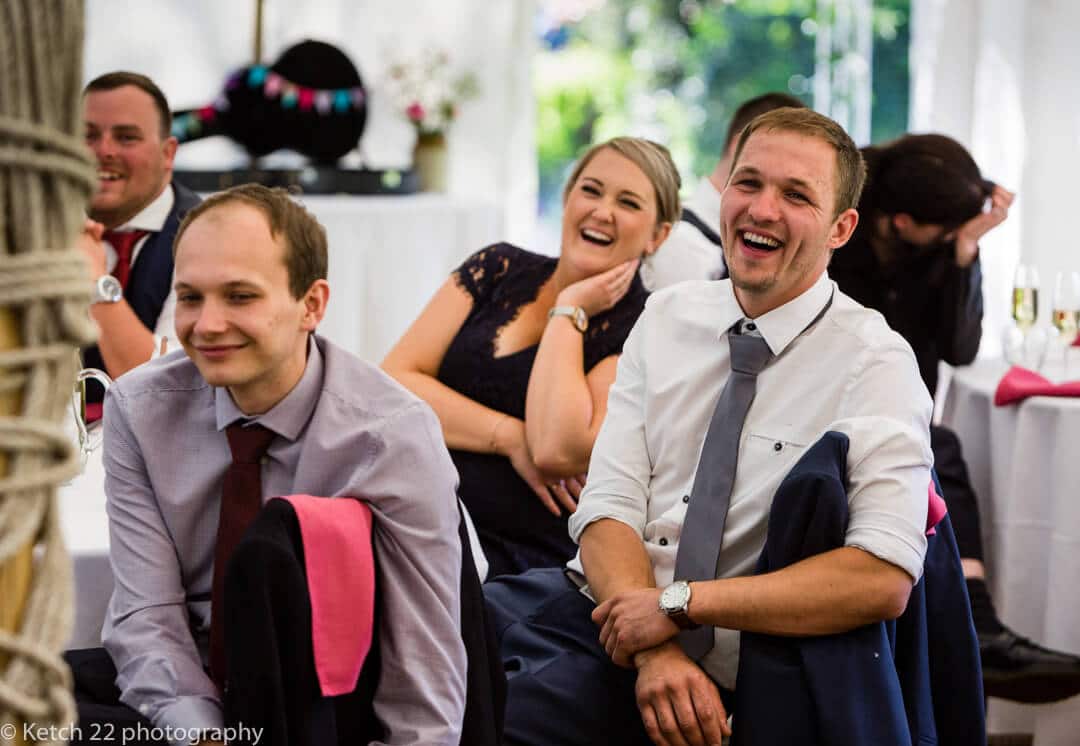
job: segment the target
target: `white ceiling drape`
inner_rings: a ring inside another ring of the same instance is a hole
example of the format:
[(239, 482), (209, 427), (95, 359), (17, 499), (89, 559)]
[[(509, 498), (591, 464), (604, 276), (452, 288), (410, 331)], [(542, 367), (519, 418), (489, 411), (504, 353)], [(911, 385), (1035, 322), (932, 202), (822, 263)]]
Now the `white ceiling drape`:
[[(1080, 52), (1075, 37), (1080, 25), (1080, 4), (1070, 0), (912, 0), (913, 16), (911, 59), (912, 85), (911, 127), (915, 131), (941, 131), (967, 144), (986, 176), (1018, 192), (1010, 218), (982, 242), (981, 255), (985, 274), (984, 291), (987, 307), (981, 355), (998, 355), (1003, 326), (1010, 321), (1009, 296), (1014, 268), (1019, 261), (1036, 265), (1041, 276), (1040, 323), (1049, 322), (1054, 276), (1058, 270), (1080, 270), (1080, 250), (1075, 243), (1072, 221), (1076, 219), (1075, 179), (1080, 170)], [(1035, 744), (1052, 746), (1076, 743), (1076, 700), (1036, 707), (991, 699), (987, 723), (992, 733), (1035, 733)], [(1030, 628), (1022, 618), (1004, 620), (1037, 640), (1053, 642), (1052, 630)]]
[(911, 131), (942, 131), (968, 146), (986, 176), (1019, 193), (1008, 220), (981, 242), (987, 310), (981, 355), (999, 355), (1002, 330), (1010, 319), (1009, 296), (1014, 268), (1019, 261), (1036, 264), (1041, 275), (1040, 320), (1048, 322), (1055, 271), (1080, 268), (1080, 252), (1072, 241), (1069, 220), (1076, 214), (1073, 179), (1080, 170), (1080, 51), (1074, 35), (1080, 26), (1080, 4), (1069, 0), (912, 0), (911, 72), (912, 76)]
[[(447, 51), (454, 69), (476, 74), (480, 95), (463, 105), (450, 134), (450, 194), (499, 205), (504, 210), (509, 239), (523, 240), (530, 235), (535, 212), (537, 182), (533, 131), (534, 113), (531, 73), (535, 0), (322, 0), (306, 3), (265, 0), (262, 61), (270, 63), (287, 47), (308, 37), (331, 43), (344, 50), (358, 67), (371, 95), (368, 121), (360, 146), (365, 163), (374, 167), (401, 167), (409, 165), (413, 140), (412, 130), (379, 91), (389, 61), (424, 48), (436, 47)], [(255, 0), (86, 0), (85, 80), (114, 69), (128, 69), (147, 74), (161, 85), (175, 110), (210, 103), (221, 89), (228, 71), (252, 63)], [(223, 138), (214, 138), (181, 147), (178, 164), (187, 167), (233, 167), (242, 161), (242, 151)]]

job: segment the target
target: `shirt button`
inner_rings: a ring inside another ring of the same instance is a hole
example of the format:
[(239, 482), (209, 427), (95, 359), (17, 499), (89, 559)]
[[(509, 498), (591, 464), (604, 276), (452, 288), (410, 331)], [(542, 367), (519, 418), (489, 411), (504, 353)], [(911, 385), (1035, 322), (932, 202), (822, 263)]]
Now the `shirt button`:
[(683, 503), (689, 503), (690, 499), (690, 495), (684, 495), (682, 498)]
[(774, 451), (778, 452), (782, 451), (784, 445), (780, 442), (775, 442), (773, 448), (774, 446)]
[(144, 715), (148, 715), (150, 711), (150, 705), (145, 703), (139, 706), (139, 712)]
[(270, 462), (268, 456), (262, 456), (259, 461), (260, 465), (265, 465)]
[(751, 332), (756, 330), (756, 325), (752, 322), (747, 322), (744, 327), (746, 331), (751, 331)]
[(661, 537), (658, 543), (662, 546), (666, 546), (668, 545), (668, 541), (665, 537)]

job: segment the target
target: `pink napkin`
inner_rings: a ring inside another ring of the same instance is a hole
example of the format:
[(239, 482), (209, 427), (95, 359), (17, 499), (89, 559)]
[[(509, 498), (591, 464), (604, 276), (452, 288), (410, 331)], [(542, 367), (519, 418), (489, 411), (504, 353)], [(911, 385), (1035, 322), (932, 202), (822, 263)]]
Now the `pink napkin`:
[(933, 480), (931, 479), (928, 486), (928, 511), (926, 529), (926, 535), (931, 536), (936, 534), (936, 525), (943, 519), (947, 512), (946, 504), (943, 498), (938, 494)]
[(994, 404), (998, 406), (1014, 403), (1030, 396), (1048, 396), (1071, 397), (1080, 396), (1080, 381), (1070, 381), (1059, 384), (1054, 384), (1044, 377), (1033, 371), (1013, 365), (1006, 373), (999, 383), (995, 393)]
[(347, 498), (331, 499), (306, 495), (291, 495), (283, 498), (291, 503), (298, 517), (304, 548), (305, 562), (312, 612), (312, 639), (316, 671), (323, 696), (337, 696), (354, 690), (373, 637), (375, 591), (375, 570), (371, 539), (372, 516), (369, 508), (358, 500)]

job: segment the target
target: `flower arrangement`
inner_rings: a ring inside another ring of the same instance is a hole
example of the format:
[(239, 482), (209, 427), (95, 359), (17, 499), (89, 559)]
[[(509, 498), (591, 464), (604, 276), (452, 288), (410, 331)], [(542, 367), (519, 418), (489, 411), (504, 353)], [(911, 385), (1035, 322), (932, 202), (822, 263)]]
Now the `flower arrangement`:
[(420, 138), (444, 135), (450, 124), (457, 116), (459, 104), (475, 96), (478, 92), (475, 76), (470, 73), (459, 74), (451, 69), (449, 57), (445, 51), (427, 48), (414, 59), (396, 61), (390, 65), (386, 78), (385, 87), (396, 108), (400, 110), (414, 126)]

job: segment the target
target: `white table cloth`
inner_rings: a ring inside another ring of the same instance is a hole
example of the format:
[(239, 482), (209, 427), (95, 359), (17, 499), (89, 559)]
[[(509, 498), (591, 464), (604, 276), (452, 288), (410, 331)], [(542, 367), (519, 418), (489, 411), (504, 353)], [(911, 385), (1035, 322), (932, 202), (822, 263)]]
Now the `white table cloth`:
[[(108, 557), (109, 536), (105, 509), (104, 474), (100, 447), (89, 453), (83, 472), (58, 490), (58, 504), (62, 533), (73, 563), (75, 594), (75, 623), (68, 647), (74, 649), (100, 646), (101, 627), (113, 585), (113, 579)], [(70, 429), (74, 440), (74, 427), (73, 422)]]
[[(1032, 397), (1015, 404), (996, 408), (993, 403), (994, 390), (1008, 366), (995, 359), (955, 370), (942, 411), (942, 424), (958, 432), (979, 504), (989, 579), (1000, 617), (1020, 634), (1053, 648), (1080, 654), (1080, 398)], [(1074, 746), (1080, 742), (1080, 696), (1059, 704), (1034, 706), (991, 700), (989, 715), (990, 732), (1034, 732), (1036, 746)]]
[(378, 364), (454, 268), (477, 249), (505, 238), (502, 215), (497, 207), (433, 194), (403, 196), (304, 196), (299, 199), (326, 228), (329, 246), (330, 299), (327, 313), (319, 329), (324, 336), (368, 361)]

